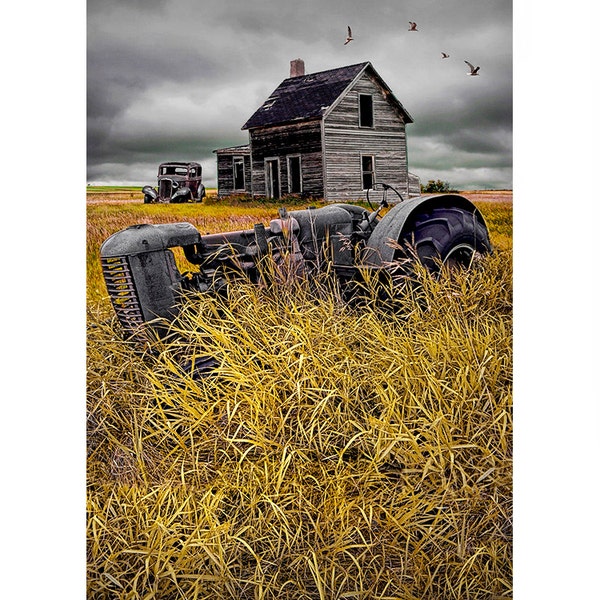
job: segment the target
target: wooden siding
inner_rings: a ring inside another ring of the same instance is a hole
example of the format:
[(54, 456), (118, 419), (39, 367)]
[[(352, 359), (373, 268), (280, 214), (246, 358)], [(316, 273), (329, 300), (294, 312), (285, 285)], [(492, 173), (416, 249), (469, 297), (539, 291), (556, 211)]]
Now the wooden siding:
[(320, 119), (312, 121), (250, 130), (250, 146), (252, 150), (252, 190), (254, 195), (262, 196), (266, 194), (265, 179), (265, 159), (278, 158), (280, 171), (280, 189), (281, 195), (287, 194), (289, 187), (288, 167), (287, 156), (301, 156), (302, 178), (303, 195), (318, 197), (323, 197), (323, 180), (321, 134)]
[[(223, 197), (238, 194), (251, 193), (251, 161), (249, 153), (235, 152), (231, 153), (217, 153), (217, 168), (218, 196)], [(233, 158), (243, 157), (244, 161), (244, 176), (245, 190), (238, 190), (234, 189), (233, 174)]]
[[(323, 132), (324, 137), (325, 191), (325, 200), (334, 202), (364, 199), (366, 194), (362, 186), (362, 167), (361, 156), (366, 155), (375, 157), (375, 181), (388, 183), (404, 194), (408, 194), (408, 174), (405, 125), (401, 114), (391, 105), (386, 96), (386, 92), (367, 73), (362, 76), (331, 110), (325, 118)], [(373, 99), (373, 128), (359, 127), (359, 94), (370, 94)]]
[(417, 196), (421, 196), (420, 179), (418, 176), (414, 174), (409, 172), (408, 174), (409, 180), (409, 197)]

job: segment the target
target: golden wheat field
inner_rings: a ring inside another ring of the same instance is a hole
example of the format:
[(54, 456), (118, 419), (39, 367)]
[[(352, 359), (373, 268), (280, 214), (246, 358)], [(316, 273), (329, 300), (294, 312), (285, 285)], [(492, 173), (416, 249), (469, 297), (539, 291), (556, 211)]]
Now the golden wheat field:
[[(241, 282), (232, 287), (228, 298), (188, 296), (173, 327), (177, 342), (158, 341), (146, 348), (123, 338), (107, 298), (99, 264), (99, 246), (109, 234), (137, 222), (190, 221), (204, 233), (246, 228), (276, 216), (278, 206), (226, 205), (214, 201), (191, 205), (144, 205), (137, 202), (89, 202), (87, 208), (87, 598), (102, 600), (241, 599), (487, 600), (512, 597), (512, 197), (474, 199), (487, 221), (494, 250), (471, 269), (436, 279), (420, 268), (416, 272), (417, 284), (395, 290), (393, 301), (383, 307), (367, 284), (359, 302), (345, 302), (336, 286), (327, 280), (262, 286)], [(193, 365), (208, 355), (217, 361), (216, 370), (206, 377), (192, 376)]]

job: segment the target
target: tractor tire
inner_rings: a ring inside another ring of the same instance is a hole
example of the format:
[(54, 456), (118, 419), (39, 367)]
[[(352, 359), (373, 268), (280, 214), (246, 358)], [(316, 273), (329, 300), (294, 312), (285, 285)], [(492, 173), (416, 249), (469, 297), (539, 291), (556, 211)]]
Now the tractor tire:
[(396, 252), (395, 259), (417, 258), (430, 271), (437, 274), (443, 265), (450, 268), (461, 267), (468, 268), (477, 256), (492, 252), (486, 227), (474, 214), (460, 207), (437, 207), (425, 212), (419, 212), (411, 216), (400, 242), (400, 247)]

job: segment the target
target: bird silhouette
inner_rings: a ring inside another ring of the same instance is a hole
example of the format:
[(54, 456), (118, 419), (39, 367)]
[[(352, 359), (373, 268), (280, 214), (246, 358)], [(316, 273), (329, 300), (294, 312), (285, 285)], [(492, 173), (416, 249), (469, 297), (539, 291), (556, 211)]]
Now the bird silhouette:
[(480, 67), (479, 66), (475, 67), (469, 62), (465, 60), (464, 62), (470, 67), (470, 71), (469, 75), (474, 76), (479, 75), (478, 70), (479, 72)]
[(443, 59), (448, 58), (449, 58), (450, 55), (444, 52), (441, 52), (442, 56)]
[(353, 41), (352, 32), (350, 26), (348, 26), (348, 32), (346, 40), (344, 43), (344, 45), (348, 44), (349, 42)]
[(409, 31), (418, 31), (417, 27), (417, 23), (415, 22), (411, 22), (409, 21), (410, 26)]

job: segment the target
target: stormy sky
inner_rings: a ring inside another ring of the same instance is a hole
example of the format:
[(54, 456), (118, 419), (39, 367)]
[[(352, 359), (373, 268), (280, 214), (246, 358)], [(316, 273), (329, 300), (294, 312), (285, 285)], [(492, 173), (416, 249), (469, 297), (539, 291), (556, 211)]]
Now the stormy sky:
[[(88, 0), (87, 19), (87, 181), (91, 184), (155, 184), (157, 165), (164, 160), (196, 160), (202, 163), (206, 187), (216, 187), (216, 149), (248, 142), (248, 134), (240, 128), (285, 77), (289, 76), (289, 62), (296, 58), (304, 59), (307, 74), (369, 60), (415, 121), (407, 127), (409, 168), (425, 183), (430, 179), (441, 179), (460, 189), (491, 188), (512, 188), (512, 42), (512, 0), (262, 0)], [(465, 59), (480, 67), (480, 76), (470, 77)], [(344, 46), (347, 25), (352, 27), (354, 41)], [(417, 22), (418, 32), (408, 32), (409, 21)], [(445, 51), (451, 58), (441, 59)]]

